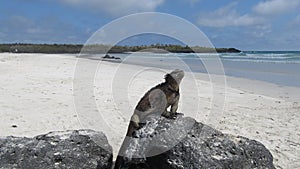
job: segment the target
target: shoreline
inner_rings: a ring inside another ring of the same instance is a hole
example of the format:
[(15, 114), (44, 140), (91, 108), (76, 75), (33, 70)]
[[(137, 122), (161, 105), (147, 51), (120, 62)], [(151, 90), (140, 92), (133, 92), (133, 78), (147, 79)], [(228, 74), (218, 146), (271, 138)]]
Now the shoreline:
[[(279, 84), (274, 82), (266, 81), (255, 79), (245, 77), (241, 77), (227, 74), (225, 69), (225, 76), (228, 85), (234, 88), (235, 88), (252, 93), (256, 93), (285, 100), (290, 101), (300, 102), (300, 86), (289, 85)], [(159, 64), (161, 65), (157, 66), (158, 60), (153, 59), (153, 62), (149, 67), (146, 62), (142, 61), (136, 61), (122, 62), (122, 64), (125, 64), (139, 66), (144, 66), (148, 67), (159, 68), (159, 66), (163, 67), (163, 69), (172, 70), (172, 66), (170, 66), (161, 62)], [(200, 78), (205, 80), (208, 81), (210, 80), (207, 75), (207, 73), (197, 71), (195, 72), (191, 72), (189, 73), (199, 74)], [(110, 62), (114, 62), (112, 61), (107, 61)], [(217, 76), (219, 75), (215, 75), (213, 76)]]
[[(0, 54), (0, 104), (1, 110), (0, 129), (0, 136), (6, 136), (10, 135), (31, 137), (36, 135), (58, 130), (68, 130), (84, 128), (89, 128), (102, 131), (107, 135), (110, 143), (113, 147), (115, 157), (123, 140), (132, 111), (137, 102), (148, 89), (163, 81), (164, 71), (170, 71), (165, 69), (158, 70), (152, 69), (136, 74), (131, 80), (122, 75), (139, 72), (145, 68), (141, 66), (125, 64), (120, 65), (108, 62), (100, 62), (100, 67), (94, 78), (94, 97), (88, 95), (96, 104), (97, 108), (87, 104), (88, 111), (81, 112), (77, 111), (74, 102), (73, 78), (77, 58), (71, 55), (23, 54)], [(299, 119), (300, 102), (294, 99), (295, 91), (287, 87), (281, 87), (263, 82), (231, 77), (227, 77), (228, 85), (226, 89), (217, 84), (211, 84), (204, 73), (195, 73), (196, 78), (188, 71), (181, 85), (181, 96), (179, 112), (183, 112), (187, 116), (194, 117), (199, 121), (212, 126), (225, 133), (244, 136), (261, 142), (271, 151), (274, 158), (274, 164), (276, 168), (297, 168), (300, 164), (299, 154), (300, 148), (299, 142), (300, 136), (296, 131), (300, 130)], [(217, 120), (212, 122), (212, 106), (221, 106), (212, 104), (213, 97), (220, 98), (225, 97), (223, 111), (219, 112)], [(123, 94), (113, 96), (112, 89), (117, 92), (118, 87), (113, 87), (111, 83), (114, 80), (124, 83), (129, 80), (127, 97), (123, 98)], [(89, 64), (99, 64), (96, 60), (84, 59)], [(106, 124), (100, 124), (98, 120), (100, 113)], [(120, 72), (118, 77), (112, 77), (118, 68)], [(110, 126), (107, 130), (104, 125)], [(215, 87), (213, 92), (212, 85)]]

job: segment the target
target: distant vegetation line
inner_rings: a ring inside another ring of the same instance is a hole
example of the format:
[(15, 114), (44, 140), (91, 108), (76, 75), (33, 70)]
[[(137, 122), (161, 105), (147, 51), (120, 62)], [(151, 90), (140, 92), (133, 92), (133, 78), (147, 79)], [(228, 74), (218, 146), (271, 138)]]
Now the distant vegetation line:
[[(196, 46), (191, 47), (171, 44), (151, 44), (153, 45), (130, 46), (114, 46), (112, 47), (108, 45), (89, 45), (84, 47), (84, 51), (88, 53), (104, 53), (109, 49), (110, 49), (108, 53), (119, 53), (132, 52), (145, 51), (161, 53), (167, 52), (178, 53), (210, 53), (214, 52), (225, 53), (232, 53), (241, 52), (240, 50), (233, 48), (211, 48)], [(25, 53), (47, 53), (51, 54), (68, 53), (80, 53), (83, 45), (77, 44), (32, 44), (16, 43), (14, 44), (0, 44), (0, 52)]]

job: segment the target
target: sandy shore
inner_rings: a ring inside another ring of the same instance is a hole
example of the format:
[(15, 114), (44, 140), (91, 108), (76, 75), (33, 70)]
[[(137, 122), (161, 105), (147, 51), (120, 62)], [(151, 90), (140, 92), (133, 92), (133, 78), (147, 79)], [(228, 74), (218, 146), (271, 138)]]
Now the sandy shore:
[[(142, 95), (151, 87), (163, 81), (163, 76), (167, 70), (160, 70), (152, 68), (146, 69), (140, 66), (102, 62), (98, 65), (99, 61), (84, 59), (87, 65), (97, 65), (98, 69), (91, 83), (93, 92), (85, 95), (84, 83), (77, 85), (78, 91), (74, 89), (73, 81), (77, 59), (71, 55), (23, 54), (14, 54), (2, 53), (0, 57), (0, 136), (14, 135), (19, 136), (33, 136), (55, 130), (61, 130), (87, 128), (103, 131), (107, 135), (116, 155), (125, 133), (130, 116), (136, 104)], [(275, 168), (300, 168), (300, 123), (300, 108), (298, 88), (284, 87), (257, 81), (228, 77), (226, 89), (218, 84), (213, 84), (202, 79), (207, 79), (206, 75), (199, 73), (195, 74), (187, 73), (181, 85), (181, 101), (179, 111), (200, 121), (217, 128), (223, 132), (247, 137), (261, 142), (273, 153)], [(83, 81), (85, 72), (81, 72)], [(79, 98), (90, 98), (82, 101)], [(128, 80), (128, 74), (132, 76)]]

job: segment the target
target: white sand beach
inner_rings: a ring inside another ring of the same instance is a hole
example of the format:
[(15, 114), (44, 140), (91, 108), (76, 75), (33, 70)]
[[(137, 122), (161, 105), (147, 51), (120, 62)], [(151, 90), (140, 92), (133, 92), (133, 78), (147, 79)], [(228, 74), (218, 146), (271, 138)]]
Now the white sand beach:
[[(164, 71), (168, 72), (171, 70), (147, 69), (141, 66), (122, 64), (86, 59), (87, 64), (100, 64), (93, 80), (93, 95), (88, 96), (91, 100), (77, 104), (85, 90), (74, 92), (73, 80), (77, 60), (75, 55), (59, 54), (21, 54), (1, 53), (0, 59), (0, 136), (26, 136), (30, 137), (56, 130), (67, 130), (85, 128), (89, 128), (102, 131), (108, 136), (108, 141), (113, 147), (115, 157), (122, 142), (127, 129), (127, 125), (134, 108), (138, 101), (148, 89), (163, 81)], [(270, 83), (231, 77), (227, 77), (227, 89), (214, 83), (215, 89), (210, 82), (205, 80), (206, 75), (199, 73), (187, 73), (181, 84), (181, 95), (179, 111), (187, 116), (191, 116), (206, 124), (210, 124), (225, 133), (244, 136), (261, 142), (270, 150), (274, 158), (275, 168), (300, 168), (300, 109), (299, 88), (293, 87), (278, 86)], [(211, 112), (212, 106), (218, 106), (223, 111), (222, 105), (216, 105), (211, 102), (214, 97), (224, 98), (224, 112), (219, 112), (214, 122), (210, 121), (212, 116)], [(130, 79), (126, 79), (129, 72), (135, 75)], [(89, 107), (89, 101), (93, 102), (96, 106)], [(104, 120), (105, 124), (99, 122), (98, 118)], [(123, 90), (117, 85), (124, 87), (128, 92)], [(127, 86), (126, 81), (131, 82)], [(80, 111), (78, 107), (84, 107)]]

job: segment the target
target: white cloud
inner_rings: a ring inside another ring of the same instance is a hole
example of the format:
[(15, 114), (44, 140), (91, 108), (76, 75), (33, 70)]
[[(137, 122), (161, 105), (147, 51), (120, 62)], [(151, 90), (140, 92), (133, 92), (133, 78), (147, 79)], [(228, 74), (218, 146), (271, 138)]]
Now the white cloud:
[(269, 0), (267, 1), (261, 2), (254, 6), (253, 11), (254, 11), (259, 14), (264, 15), (276, 15), (284, 13), (295, 9), (300, 6), (300, 0)]
[(255, 26), (255, 27), (251, 29), (246, 32), (247, 33), (251, 36), (258, 38), (261, 38), (265, 36), (266, 34), (271, 33), (272, 29), (271, 25), (267, 24), (263, 24), (265, 25), (261, 25)]
[(213, 27), (217, 27), (236, 26), (250, 26), (262, 24), (264, 22), (264, 18), (257, 16), (247, 14), (241, 15), (235, 10), (235, 8), (237, 4), (236, 3), (232, 3), (228, 5), (218, 9), (217, 10), (207, 14), (202, 15), (197, 22), (201, 25)]
[(164, 0), (112, 0), (61, 0), (58, 2), (62, 2), (68, 5), (70, 5), (91, 10), (95, 12), (103, 12), (113, 16), (120, 16), (124, 15), (138, 12), (142, 12), (155, 11), (156, 8), (164, 2)]

